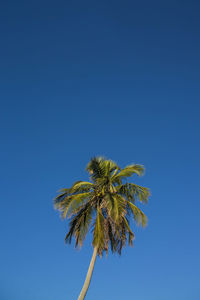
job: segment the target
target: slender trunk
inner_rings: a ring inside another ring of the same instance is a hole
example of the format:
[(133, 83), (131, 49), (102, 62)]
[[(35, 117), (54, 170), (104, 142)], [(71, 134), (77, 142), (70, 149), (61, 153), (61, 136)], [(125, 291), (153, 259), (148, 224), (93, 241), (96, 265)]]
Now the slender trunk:
[(88, 290), (92, 275), (93, 271), (96, 258), (97, 254), (97, 247), (95, 247), (93, 251), (92, 259), (91, 260), (87, 274), (83, 287), (79, 296), (78, 300), (83, 300), (85, 298), (87, 291)]

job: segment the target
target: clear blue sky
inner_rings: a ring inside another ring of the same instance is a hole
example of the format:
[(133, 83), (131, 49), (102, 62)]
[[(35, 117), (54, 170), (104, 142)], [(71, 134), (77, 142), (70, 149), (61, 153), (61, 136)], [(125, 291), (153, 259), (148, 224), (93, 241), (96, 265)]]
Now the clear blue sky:
[(87, 163), (92, 156), (100, 154), (112, 159), (123, 167), (129, 163), (140, 163), (146, 166), (146, 175), (137, 182), (150, 188), (152, 193), (149, 205), (142, 208), (150, 219), (146, 230), (135, 228), (136, 235), (135, 246), (124, 250), (121, 257), (114, 255), (97, 260), (87, 300), (109, 299), (114, 300), (134, 299), (141, 300), (200, 300), (200, 289), (199, 285), (200, 269), (199, 213), (200, 207), (199, 191), (200, 147), (199, 135), (200, 89), (200, 1), (59, 1), (8, 1), (1, 4), (0, 15), (1, 46), (0, 51), (0, 92), (1, 108), (0, 112), (1, 150), (1, 198), (0, 221), (1, 240), (0, 245), (0, 299), (5, 300), (75, 300), (81, 289), (92, 253), (89, 237), (81, 251), (76, 251), (73, 246), (64, 245), (64, 237), (68, 226), (53, 209), (52, 201), (60, 187), (68, 187), (76, 180), (87, 179), (87, 174), (84, 170)]

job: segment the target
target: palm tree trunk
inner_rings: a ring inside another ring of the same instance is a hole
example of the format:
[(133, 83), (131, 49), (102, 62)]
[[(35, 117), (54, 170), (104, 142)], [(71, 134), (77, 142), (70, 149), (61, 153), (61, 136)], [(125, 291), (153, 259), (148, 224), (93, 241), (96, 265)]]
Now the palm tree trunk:
[(85, 298), (87, 291), (88, 290), (92, 275), (97, 254), (97, 247), (94, 247), (93, 253), (89, 267), (85, 281), (83, 287), (79, 296), (78, 300), (83, 300)]

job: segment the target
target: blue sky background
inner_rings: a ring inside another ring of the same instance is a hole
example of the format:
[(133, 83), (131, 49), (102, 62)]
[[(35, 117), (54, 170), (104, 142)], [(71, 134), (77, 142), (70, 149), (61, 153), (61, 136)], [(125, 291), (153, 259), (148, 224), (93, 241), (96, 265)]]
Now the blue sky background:
[(195, 300), (200, 299), (199, 275), (200, 266), (199, 215), (200, 205), (199, 192), (200, 144), (199, 140), (200, 84), (200, 1), (109, 1), (7, 1), (1, 4), (0, 15), (0, 80), (1, 166), (0, 170), (1, 194), (0, 225), (1, 236), (0, 251), (0, 299), (5, 300), (75, 300), (82, 287), (92, 253), (90, 236), (80, 251), (75, 251), (74, 245), (66, 246), (63, 241), (68, 226), (53, 209), (52, 200), (60, 188), (69, 186), (76, 180), (87, 179), (87, 174), (84, 170), (87, 163), (92, 156), (100, 154), (112, 159), (122, 166), (133, 162), (145, 164), (147, 174), (141, 179), (133, 178), (140, 184), (150, 187), (152, 195), (148, 206), (142, 207), (149, 218), (149, 226), (145, 229), (135, 228), (136, 238), (134, 248), (126, 248), (120, 258), (116, 255), (97, 260), (87, 300), (111, 299), (116, 300), (132, 299), (143, 300)]

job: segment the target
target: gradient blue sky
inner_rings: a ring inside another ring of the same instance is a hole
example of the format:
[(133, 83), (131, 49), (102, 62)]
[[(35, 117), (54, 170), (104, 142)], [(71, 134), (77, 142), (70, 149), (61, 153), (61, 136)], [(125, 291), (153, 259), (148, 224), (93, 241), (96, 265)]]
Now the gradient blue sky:
[(1, 233), (0, 254), (0, 299), (5, 300), (74, 300), (80, 292), (92, 253), (90, 236), (81, 251), (74, 250), (74, 245), (66, 246), (63, 241), (68, 226), (53, 209), (52, 201), (60, 187), (68, 187), (76, 180), (88, 178), (84, 169), (91, 156), (102, 154), (123, 166), (129, 163), (140, 163), (146, 166), (146, 176), (135, 181), (151, 188), (152, 195), (149, 205), (142, 208), (150, 219), (146, 230), (135, 228), (136, 236), (134, 248), (126, 248), (120, 258), (116, 255), (97, 260), (91, 285), (86, 300), (110, 299), (115, 300), (133, 299), (142, 300), (200, 300), (200, 288), (199, 284), (200, 270), (199, 212), (200, 208), (199, 190), (200, 146), (199, 136), (200, 88), (200, 1), (194, 1), (55, 1), (8, 1), (1, 4), (0, 15), (1, 46), (0, 51), (0, 76), (1, 168), (0, 172), (1, 192), (0, 227)]

